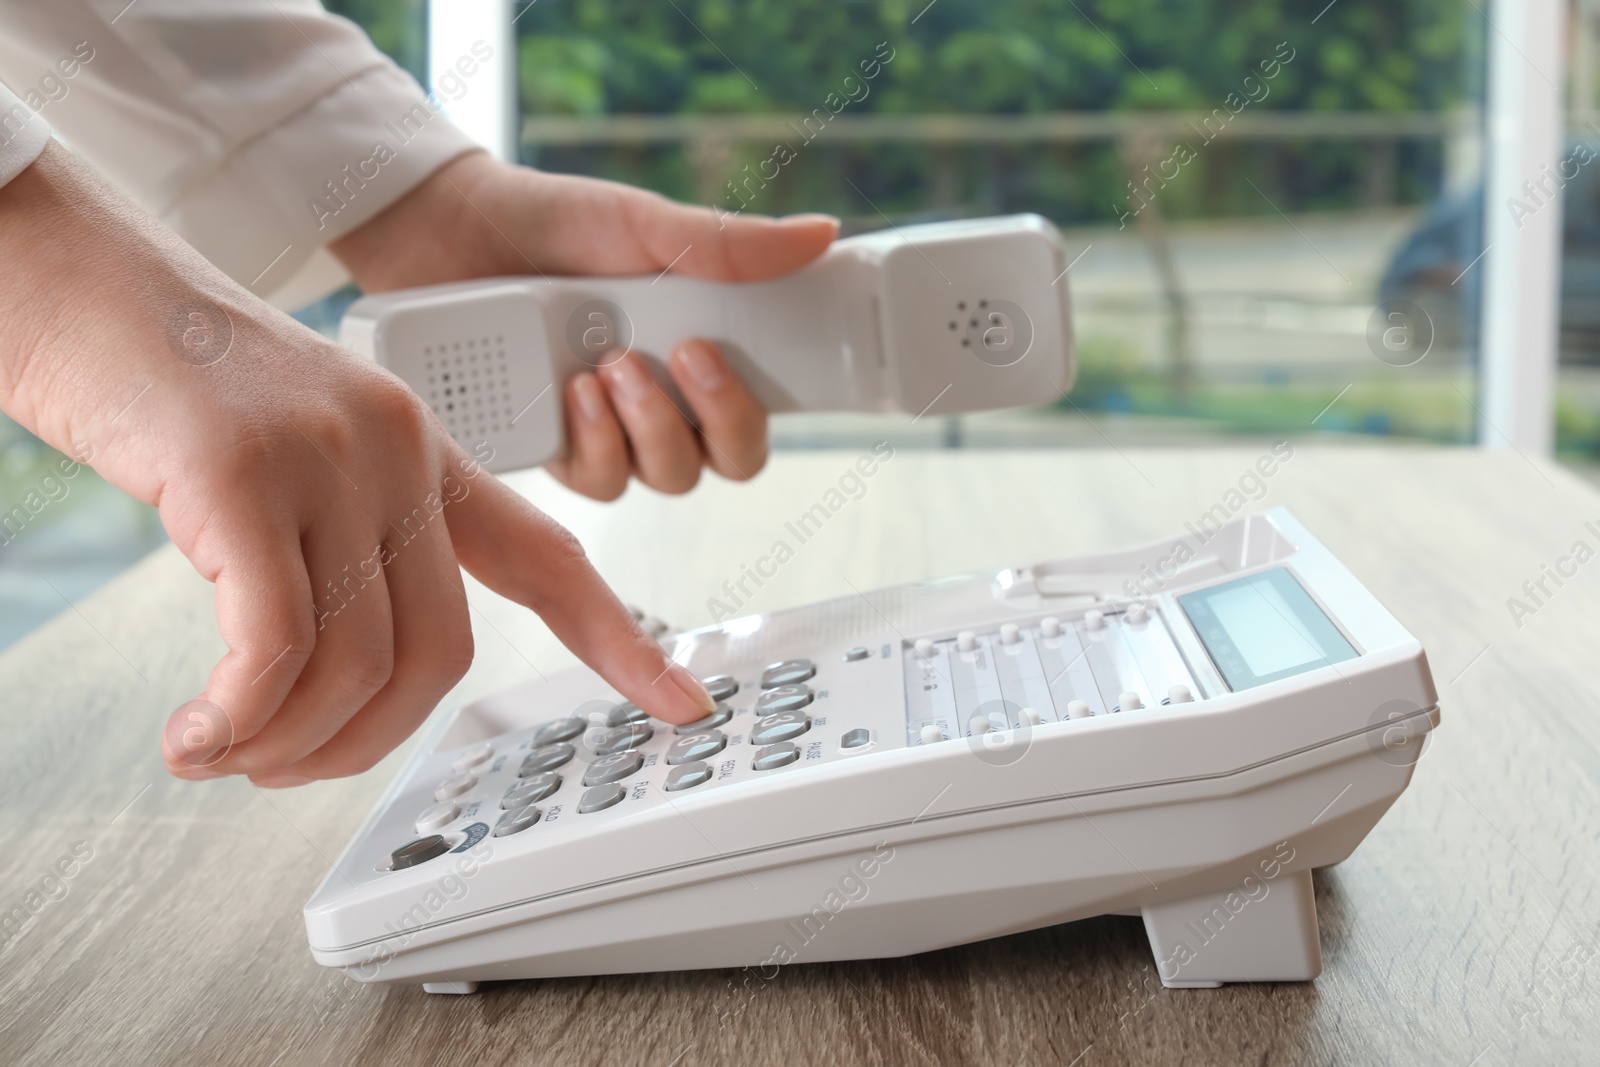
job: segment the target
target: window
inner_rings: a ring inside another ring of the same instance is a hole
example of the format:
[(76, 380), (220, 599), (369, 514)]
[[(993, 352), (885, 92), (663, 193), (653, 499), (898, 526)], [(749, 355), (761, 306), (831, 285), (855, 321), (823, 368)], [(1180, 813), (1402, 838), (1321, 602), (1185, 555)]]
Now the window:
[[(773, 213), (820, 209), (841, 215), (848, 231), (933, 219), (1035, 211), (1056, 221), (1068, 243), (1081, 375), (1071, 399), (1049, 410), (960, 417), (927, 427), (927, 443), (987, 445), (1120, 441), (1175, 442), (1241, 434), (1394, 436), (1437, 442), (1474, 441), (1482, 203), (1484, 16), (1471, 5), (1443, 0), (1345, 0), (1324, 10), (1272, 1), (1104, 5), (1062, 0), (937, 0), (936, 4), (729, 4), (720, 0), (519, 6), (521, 150), (525, 162), (640, 184), (684, 200)], [(779, 441), (825, 444), (872, 431), (857, 418), (807, 416), (781, 419)], [(795, 157), (751, 196), (742, 177), (763, 171), (780, 143)]]

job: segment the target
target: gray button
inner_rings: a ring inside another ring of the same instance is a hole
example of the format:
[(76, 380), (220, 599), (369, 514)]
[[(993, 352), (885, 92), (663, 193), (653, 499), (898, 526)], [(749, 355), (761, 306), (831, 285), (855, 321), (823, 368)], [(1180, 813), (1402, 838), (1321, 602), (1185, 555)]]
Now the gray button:
[(603, 720), (603, 725), (610, 727), (619, 727), (627, 724), (642, 722), (650, 716), (631, 701), (615, 705), (606, 711), (603, 716), (596, 716)]
[(762, 674), (760, 684), (763, 689), (770, 689), (774, 687), (792, 685), (807, 681), (816, 674), (815, 664), (808, 659), (800, 658), (782, 661), (769, 665)]
[(562, 776), (554, 772), (544, 772), (517, 782), (505, 794), (500, 805), (502, 809), (510, 810), (543, 800), (558, 790), (562, 781)]
[(758, 772), (783, 767), (797, 760), (801, 754), (799, 748), (791, 743), (785, 742), (764, 748), (757, 752), (752, 762), (752, 767)]
[(544, 772), (554, 770), (564, 765), (574, 757), (576, 750), (571, 744), (559, 743), (534, 749), (524, 760), (518, 773), (519, 777), (529, 777)]
[(666, 764), (675, 765), (707, 758), (721, 751), (726, 745), (726, 739), (723, 734), (714, 729), (700, 733), (684, 735), (676, 739), (668, 749), (665, 758)]
[(449, 846), (441, 835), (433, 834), (413, 841), (391, 852), (391, 869), (397, 871), (412, 867), (450, 851)]
[(541, 725), (535, 732), (532, 743), (535, 747), (568, 741), (580, 735), (588, 725), (584, 719), (570, 717)]
[(732, 675), (720, 674), (699, 679), (714, 701), (723, 701), (734, 695), (739, 690), (739, 683)]
[(867, 647), (857, 646), (849, 649), (844, 653), (844, 659), (848, 662), (853, 662), (867, 659), (871, 654)]
[(644, 724), (633, 724), (606, 731), (595, 741), (594, 750), (597, 754), (606, 755), (635, 749), (649, 740), (654, 731), (651, 726)]
[(719, 728), (727, 723), (733, 717), (733, 711), (726, 703), (718, 703), (716, 709), (712, 714), (692, 723), (680, 725), (675, 728), (675, 732), (681, 735), (704, 732), (708, 730)]
[(510, 836), (528, 828), (538, 822), (542, 814), (541, 808), (530, 805), (526, 805), (507, 812), (497, 821), (493, 831), (493, 836), (498, 837)]
[(872, 743), (872, 731), (864, 728), (856, 728), (846, 732), (841, 738), (840, 747), (847, 750), (862, 747)]
[(621, 784), (602, 784), (586, 790), (579, 801), (578, 810), (581, 815), (606, 809), (620, 802), (626, 795), (627, 791)]
[(774, 688), (762, 694), (756, 701), (755, 710), (758, 715), (798, 710), (810, 704), (814, 698), (814, 694), (808, 686), (796, 684)]
[(664, 785), (665, 791), (676, 791), (693, 788), (710, 780), (713, 775), (712, 767), (703, 762), (693, 762), (674, 767), (667, 775)]
[(765, 717), (757, 721), (749, 735), (750, 743), (756, 745), (767, 745), (790, 740), (804, 733), (810, 728), (811, 722), (810, 717), (801, 712), (782, 712)]
[(599, 757), (590, 764), (583, 778), (583, 785), (590, 786), (615, 782), (636, 773), (643, 766), (643, 756), (635, 751), (625, 751)]

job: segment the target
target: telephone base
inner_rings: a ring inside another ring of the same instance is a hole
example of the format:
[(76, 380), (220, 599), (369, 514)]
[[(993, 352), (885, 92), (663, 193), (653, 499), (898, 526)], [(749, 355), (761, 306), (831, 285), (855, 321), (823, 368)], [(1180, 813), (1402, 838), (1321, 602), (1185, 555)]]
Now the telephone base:
[(432, 994), (457, 995), (464, 995), (476, 993), (480, 983), (476, 981), (442, 981), (438, 982), (423, 982), (422, 987), (424, 992)]
[(1161, 981), (1166, 988), (1215, 988), (1225, 983), (1307, 981), (1319, 976), (1321, 961), (1311, 870), (1289, 873), (1271, 882), (1257, 881), (1255, 890), (1239, 886), (1141, 909)]

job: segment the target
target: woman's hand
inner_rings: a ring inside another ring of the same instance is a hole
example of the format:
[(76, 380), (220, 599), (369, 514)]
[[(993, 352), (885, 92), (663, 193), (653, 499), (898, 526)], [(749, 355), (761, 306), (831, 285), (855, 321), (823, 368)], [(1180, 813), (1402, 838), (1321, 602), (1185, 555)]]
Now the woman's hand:
[[(753, 281), (787, 274), (819, 256), (837, 235), (837, 220), (816, 214), (783, 219), (725, 214), (680, 204), (637, 188), (595, 179), (555, 175), (499, 163), (482, 152), (454, 160), (380, 215), (331, 246), (364, 290), (371, 292), (484, 277), (534, 273), (553, 275), (642, 275), (667, 271), (718, 281)], [(668, 369), (692, 409), (698, 430), (653, 381), (637, 355), (628, 355), (594, 373), (583, 372), (569, 383), (564, 399), (571, 454), (548, 465), (554, 476), (581, 493), (607, 501), (623, 493), (630, 475), (663, 492), (685, 492), (696, 484), (703, 465), (728, 478), (747, 479), (761, 469), (767, 456), (766, 412), (709, 342), (687, 338), (670, 353)]]
[(157, 508), (173, 543), (216, 588), (216, 613), (228, 652), (213, 670), (202, 697), (174, 713), (165, 736), (165, 759), (173, 774), (194, 778), (243, 773), (265, 786), (362, 772), (407, 737), (468, 668), (474, 649), (458, 563), (497, 591), (539, 612), (560, 639), (628, 698), (668, 722), (691, 722), (714, 707), (703, 688), (636, 626), (567, 532), (485, 472), (449, 438), (431, 412), (396, 378), (334, 345), (251, 296), (54, 145), (0, 194), (0, 407), (62, 451), (87, 456), (109, 482)]

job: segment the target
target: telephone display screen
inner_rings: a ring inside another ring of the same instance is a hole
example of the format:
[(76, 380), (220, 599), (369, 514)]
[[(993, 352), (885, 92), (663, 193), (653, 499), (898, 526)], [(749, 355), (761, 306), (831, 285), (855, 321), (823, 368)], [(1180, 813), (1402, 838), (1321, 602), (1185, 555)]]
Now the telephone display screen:
[(1178, 601), (1231, 690), (1236, 692), (1354, 658), (1358, 654), (1288, 569), (1279, 567), (1177, 597)]

